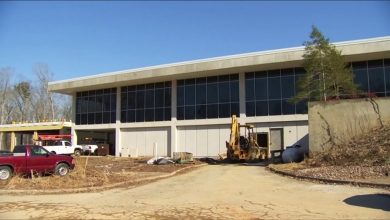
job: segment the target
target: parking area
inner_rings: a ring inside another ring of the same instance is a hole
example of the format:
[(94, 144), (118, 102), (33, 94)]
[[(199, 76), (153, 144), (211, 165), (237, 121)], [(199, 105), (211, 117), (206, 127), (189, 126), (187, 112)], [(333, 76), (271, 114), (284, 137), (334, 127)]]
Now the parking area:
[(137, 187), (123, 187), (100, 192), (54, 195), (14, 195), (2, 194), (0, 198), (0, 217), (7, 219), (46, 219), (60, 218), (83, 219), (87, 218), (102, 219), (134, 218), (139, 219), (159, 218), (179, 219), (186, 218), (209, 219), (365, 219), (390, 219), (390, 196), (388, 191), (379, 189), (363, 188), (344, 185), (326, 185), (300, 181), (268, 172), (264, 167), (257, 166), (231, 165), (223, 164), (221, 165), (207, 165), (187, 173)]

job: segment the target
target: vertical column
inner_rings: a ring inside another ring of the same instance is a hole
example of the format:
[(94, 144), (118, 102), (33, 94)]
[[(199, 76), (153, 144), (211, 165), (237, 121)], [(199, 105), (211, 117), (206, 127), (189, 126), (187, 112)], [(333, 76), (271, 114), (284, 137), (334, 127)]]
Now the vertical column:
[(240, 123), (245, 123), (246, 113), (246, 105), (245, 88), (245, 74), (244, 72), (240, 72), (239, 75), (239, 96), (240, 114)]
[(121, 132), (120, 127), (121, 121), (120, 123), (121, 109), (121, 88), (119, 87), (117, 87), (116, 102), (116, 115), (115, 134), (115, 156), (120, 156), (121, 151), (122, 147), (121, 140)]
[(177, 139), (176, 141), (177, 135), (177, 129), (176, 125), (177, 119), (177, 80), (172, 80), (171, 95), (171, 116), (170, 143), (170, 152), (167, 153), (173, 156), (173, 152), (176, 152), (177, 150)]
[(77, 100), (76, 93), (73, 93), (72, 96), (72, 102), (71, 125), (71, 142), (73, 146), (77, 145), (77, 134), (75, 129), (76, 117), (76, 104)]
[(16, 144), (16, 138), (15, 133), (13, 130), (11, 133), (11, 139), (10, 143), (11, 147), (10, 151), (12, 152), (13, 151)]

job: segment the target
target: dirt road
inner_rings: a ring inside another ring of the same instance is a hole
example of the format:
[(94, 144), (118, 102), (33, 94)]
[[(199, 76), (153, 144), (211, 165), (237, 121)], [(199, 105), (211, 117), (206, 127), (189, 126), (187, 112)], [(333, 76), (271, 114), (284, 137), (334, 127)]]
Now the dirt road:
[(327, 185), (304, 182), (273, 174), (258, 166), (226, 165), (207, 165), (192, 172), (131, 189), (116, 189), (95, 193), (88, 193), (57, 195), (40, 195), (22, 196), (0, 195), (0, 218), (4, 219), (39, 218), (83, 219), (87, 218), (104, 219), (132, 218), (141, 219), (147, 218), (170, 219), (174, 218), (191, 219), (298, 219), (390, 219), (390, 192), (384, 190), (336, 185)]

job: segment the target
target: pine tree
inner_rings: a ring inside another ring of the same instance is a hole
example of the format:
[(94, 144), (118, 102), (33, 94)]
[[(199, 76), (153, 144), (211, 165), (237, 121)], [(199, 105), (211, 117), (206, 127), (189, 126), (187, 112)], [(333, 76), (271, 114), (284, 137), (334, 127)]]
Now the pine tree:
[(298, 81), (299, 92), (290, 100), (296, 103), (303, 100), (314, 101), (326, 101), (330, 98), (340, 99), (342, 95), (347, 95), (356, 94), (357, 90), (357, 86), (353, 81), (353, 75), (351, 69), (347, 67), (343, 57), (341, 51), (337, 50), (335, 46), (330, 44), (329, 39), (322, 34), (317, 27), (313, 26), (310, 38), (312, 40), (304, 42), (305, 48), (305, 52), (303, 56), (304, 60), (303, 65), (307, 73)]

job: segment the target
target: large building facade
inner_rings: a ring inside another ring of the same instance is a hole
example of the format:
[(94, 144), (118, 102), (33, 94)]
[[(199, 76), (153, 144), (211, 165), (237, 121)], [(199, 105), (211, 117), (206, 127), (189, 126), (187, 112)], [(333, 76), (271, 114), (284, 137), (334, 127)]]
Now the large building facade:
[[(76, 143), (91, 140), (110, 144), (110, 154), (118, 156), (151, 156), (155, 147), (159, 156), (169, 156), (174, 152), (183, 151), (190, 152), (197, 157), (211, 157), (227, 151), (225, 142), (229, 140), (230, 132), (231, 115), (237, 115), (241, 124), (249, 123), (254, 125), (259, 144), (268, 147), (272, 150), (278, 150), (289, 146), (298, 144), (308, 149), (308, 125), (307, 102), (292, 104), (287, 101), (297, 93), (297, 81), (306, 72), (302, 67), (304, 47), (282, 49), (244, 54), (134, 69), (48, 83), (50, 91), (71, 95), (73, 99), (73, 120), (72, 134)], [(382, 37), (368, 39), (335, 43), (336, 47), (341, 50), (346, 61), (351, 67), (355, 76), (354, 80), (363, 92), (383, 96), (390, 96), (390, 37)]]

